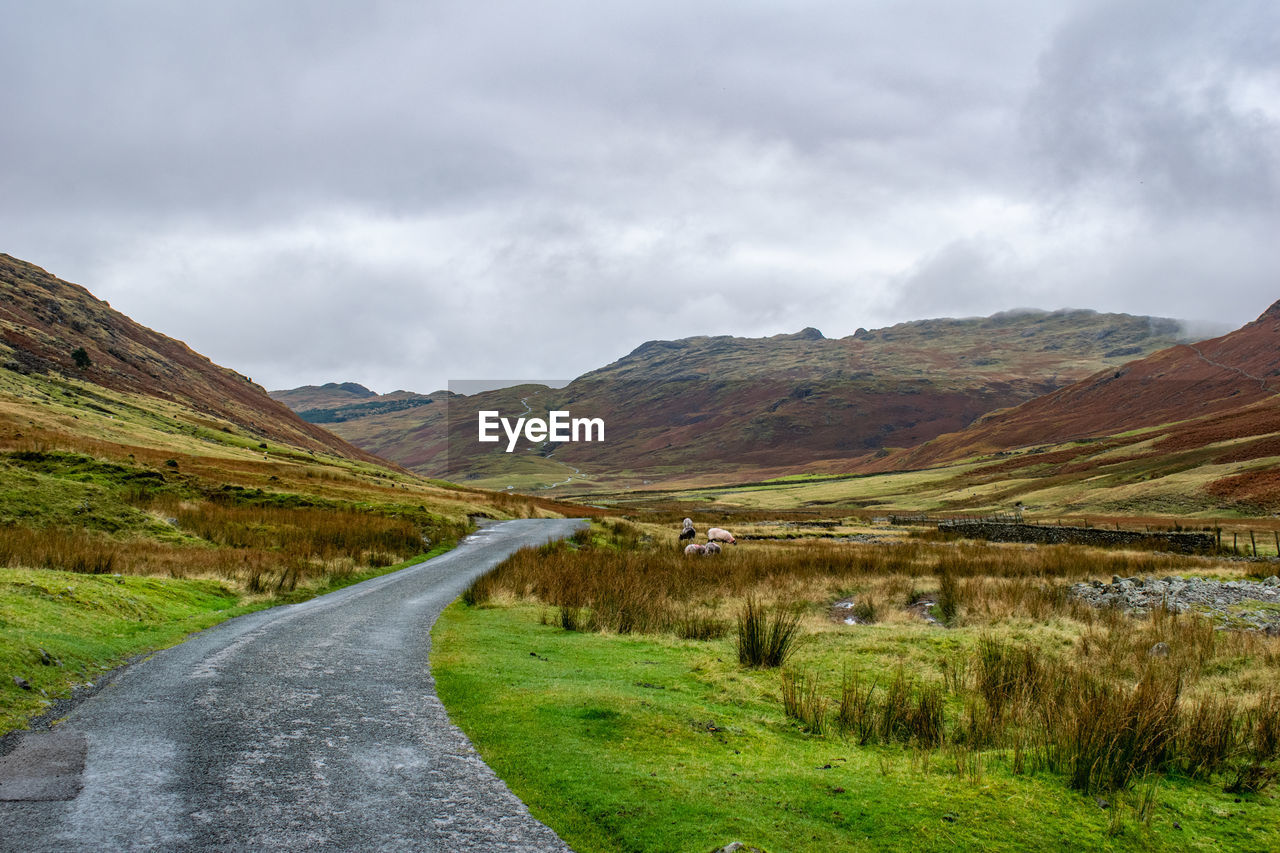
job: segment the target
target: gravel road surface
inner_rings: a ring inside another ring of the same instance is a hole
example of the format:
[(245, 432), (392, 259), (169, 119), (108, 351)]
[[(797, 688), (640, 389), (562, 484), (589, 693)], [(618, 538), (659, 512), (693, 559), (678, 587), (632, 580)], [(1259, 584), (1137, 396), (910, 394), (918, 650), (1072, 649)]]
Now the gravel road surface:
[(520, 520), (487, 526), (441, 557), (310, 601), (236, 618), (129, 668), (105, 688), (78, 706), (54, 732), (30, 732), (16, 750), (0, 760), (0, 851), (148, 850), (568, 851), (562, 840), (535, 819), (480, 758), (464, 735), (449, 720), (436, 694), (428, 663), (431, 627), (441, 610), (477, 575), (520, 547), (570, 535), (581, 523), (569, 520)]

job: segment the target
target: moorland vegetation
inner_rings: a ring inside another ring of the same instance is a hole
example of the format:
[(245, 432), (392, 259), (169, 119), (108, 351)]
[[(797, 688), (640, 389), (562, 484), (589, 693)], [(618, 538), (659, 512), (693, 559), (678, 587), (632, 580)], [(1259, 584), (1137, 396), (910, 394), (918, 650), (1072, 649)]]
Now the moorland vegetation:
[[(672, 528), (612, 520), (567, 542), (522, 551), (475, 583), (438, 629), (448, 641), (434, 660), (446, 704), (510, 781), (581, 849), (691, 849), (652, 827), (668, 819), (689, 830), (692, 809), (707, 849), (741, 835), (767, 849), (845, 849), (881, 820), (875, 846), (939, 848), (961, 842), (991, 847), (1230, 846), (1245, 837), (1258, 850), (1279, 843), (1274, 796), (1280, 752), (1280, 638), (1220, 628), (1203, 615), (1160, 609), (1141, 615), (1091, 607), (1069, 595), (1070, 583), (1099, 577), (1189, 575), (1237, 578), (1265, 564), (1129, 550), (933, 541), (907, 537), (868, 543), (821, 540), (749, 543), (714, 558), (686, 558), (677, 548)], [(482, 642), (534, 651), (496, 686), (481, 684), (493, 662), (467, 644)], [(528, 755), (520, 731), (534, 719), (546, 724)], [(1043, 801), (1052, 819), (1019, 810), (1028, 800)], [(889, 798), (901, 808), (892, 816), (869, 798)], [(569, 807), (562, 786), (587, 801)], [(703, 802), (699, 789), (730, 792)]]

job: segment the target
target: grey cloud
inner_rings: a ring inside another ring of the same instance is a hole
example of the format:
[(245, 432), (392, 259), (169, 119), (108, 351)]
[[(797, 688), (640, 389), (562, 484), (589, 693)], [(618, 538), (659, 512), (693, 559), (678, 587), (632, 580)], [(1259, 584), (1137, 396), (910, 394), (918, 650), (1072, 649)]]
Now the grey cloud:
[(649, 3), (321, 2), (181, 4), (136, 0), (104, 2), (8, 3), (0, 50), (5, 133), (0, 135), (0, 248), (85, 285), (143, 321), (272, 386), (352, 379), (382, 390), (440, 388), (449, 378), (578, 374), (618, 357), (646, 339), (701, 334), (770, 334), (815, 325), (831, 336), (905, 319), (1034, 305), (1250, 319), (1273, 288), (1275, 166), (1273, 8), (1253, 1), (1206, 13), (1189, 4), (1112, 3), (1081, 7), (1051, 2), (653, 2)]
[(1029, 102), (1027, 123), (1055, 181), (1149, 206), (1153, 211), (1203, 217), (1209, 209), (1231, 213), (1247, 207), (1275, 214), (1280, 187), (1280, 7), (1265, 0), (1210, 5), (1189, 0), (1128, 0), (1098, 4), (1063, 29), (1041, 61), (1040, 80)]

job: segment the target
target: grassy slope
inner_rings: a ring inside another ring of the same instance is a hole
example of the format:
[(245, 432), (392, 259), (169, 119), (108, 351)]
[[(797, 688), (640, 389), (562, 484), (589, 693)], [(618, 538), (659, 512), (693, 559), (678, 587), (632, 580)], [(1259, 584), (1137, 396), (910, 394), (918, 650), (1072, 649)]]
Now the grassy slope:
[(1011, 510), (1019, 502), (1033, 519), (1052, 521), (1065, 516), (1160, 516), (1186, 518), (1266, 518), (1277, 506), (1270, 501), (1211, 492), (1214, 483), (1228, 477), (1280, 469), (1280, 456), (1232, 452), (1257, 438), (1231, 439), (1186, 449), (1163, 452), (1150, 451), (1170, 429), (1163, 426), (1119, 436), (1120, 444), (1070, 442), (984, 456), (926, 469), (882, 474), (801, 478), (788, 477), (751, 485), (704, 487), (671, 492), (594, 495), (590, 499), (596, 503), (643, 504), (666, 498), (743, 508), (791, 510), (808, 507), (830, 507), (875, 514), (892, 511), (978, 513)]
[[(810, 737), (785, 720), (780, 706), (778, 673), (739, 669), (730, 639), (700, 644), (668, 638), (573, 633), (540, 624), (536, 606), (470, 608), (455, 603), (436, 624), (432, 662), (442, 700), (488, 761), (524, 801), (581, 853), (594, 850), (705, 851), (737, 839), (774, 851), (896, 850), (1157, 849), (1183, 850), (1274, 849), (1280, 845), (1280, 827), (1273, 798), (1249, 796), (1240, 803), (1217, 787), (1173, 779), (1162, 782), (1149, 826), (1137, 821), (1135, 792), (1120, 796), (1120, 834), (1112, 835), (1114, 812), (1066, 789), (1062, 779), (1048, 774), (1013, 775), (1004, 758), (989, 757), (980, 772), (959, 772), (941, 755), (925, 766), (921, 755), (898, 747), (857, 747), (836, 737)], [(976, 632), (898, 627), (824, 636), (799, 651), (793, 665), (813, 668), (834, 680), (845, 663), (866, 672), (885, 672), (901, 661), (913, 667), (935, 666), (938, 658), (975, 642)], [(1041, 639), (1053, 641), (1051, 625)]]
[[(0, 711), (0, 735), (18, 727), (48, 704), (48, 697), (66, 696), (74, 684), (92, 682), (98, 675), (134, 655), (171, 645), (193, 632), (255, 607), (241, 604), (238, 594), (215, 581), (85, 575), (59, 571), (0, 568)], [(14, 682), (12, 676), (23, 677), (33, 688), (23, 691)], [(57, 663), (43, 664), (41, 649)]]
[[(474, 513), (496, 518), (556, 513), (554, 508), (426, 480), (398, 470), (250, 435), (237, 424), (167, 401), (55, 375), (24, 375), (0, 368), (0, 568), (0, 610), (0, 732), (13, 728), (47, 704), (41, 688), (54, 697), (133, 656), (180, 641), (188, 633), (251, 607), (310, 596), (394, 568), (369, 566), (370, 554), (342, 561), (304, 556), (316, 573), (273, 590), (297, 556), (271, 544), (246, 548), (215, 544), (176, 522), (174, 516), (206, 507), (216, 517), (239, 524), (236, 514), (257, 507), (304, 507), (318, 525), (333, 517), (369, 516), (421, 525), (446, 545)], [(105, 571), (125, 573), (118, 583), (107, 576), (65, 573), (55, 569), (105, 556), (113, 558)], [(267, 591), (249, 589), (237, 565), (250, 558), (266, 569)], [(65, 665), (47, 668), (39, 663), (41, 646)], [(35, 691), (23, 691), (12, 681), (15, 674), (34, 684)], [(35, 538), (40, 558), (22, 542)], [(131, 573), (161, 572), (165, 577), (135, 577)], [(252, 534), (272, 535), (259, 524)], [(413, 554), (402, 550), (393, 561)]]

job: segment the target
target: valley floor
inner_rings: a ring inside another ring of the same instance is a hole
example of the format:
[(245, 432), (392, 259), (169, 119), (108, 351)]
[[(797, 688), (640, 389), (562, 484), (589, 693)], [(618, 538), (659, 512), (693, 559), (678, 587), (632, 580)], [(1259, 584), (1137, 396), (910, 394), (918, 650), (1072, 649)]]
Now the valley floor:
[[(445, 611), (434, 632), (433, 671), (449, 713), (517, 794), (577, 851), (710, 851), (736, 840), (770, 851), (923, 850), (1263, 850), (1280, 848), (1280, 745), (1271, 741), (1280, 730), (1280, 640), (1254, 632), (1217, 631), (1194, 615), (1131, 615), (1089, 607), (1064, 595), (1071, 582), (1099, 576), (1177, 574), (1240, 578), (1247, 567), (1202, 558), (1083, 549), (919, 542), (744, 542), (720, 560), (685, 561), (657, 528), (609, 521), (588, 538), (512, 561)], [(1144, 758), (1105, 758), (1117, 775), (1076, 777), (1068, 753), (1073, 748), (1036, 698), (1067, 678), (1070, 692), (1098, 691), (1090, 702), (1073, 704), (1083, 732), (1110, 725), (1091, 708), (1161, 706), (1168, 712), (1156, 726), (1169, 740)], [(799, 607), (801, 637), (782, 668), (745, 667), (739, 661), (742, 602), (751, 597)], [(929, 621), (948, 614), (938, 606), (949, 574), (956, 599), (948, 628)], [(1201, 745), (1212, 714), (1222, 715), (1217, 748)], [(1164, 642), (1167, 659), (1148, 653)], [(1221, 754), (1217, 765), (1197, 751)]]

